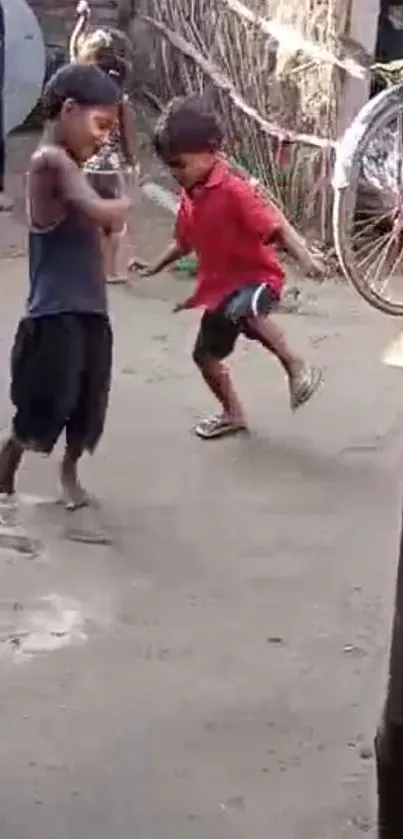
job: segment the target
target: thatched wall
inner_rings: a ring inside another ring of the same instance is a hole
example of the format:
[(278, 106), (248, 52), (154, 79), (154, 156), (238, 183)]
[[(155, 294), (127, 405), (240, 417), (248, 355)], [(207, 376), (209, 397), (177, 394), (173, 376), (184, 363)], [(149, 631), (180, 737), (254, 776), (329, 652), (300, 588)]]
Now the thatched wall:
[(196, 91), (210, 91), (224, 118), (227, 128), (229, 153), (257, 176), (295, 221), (308, 221), (319, 214), (322, 230), (326, 225), (329, 200), (328, 177), (336, 128), (337, 112), (344, 62), (339, 36), (347, 28), (350, 0), (275, 0), (162, 0), (137, 0), (137, 45), (143, 44), (142, 67), (148, 90), (155, 102), (163, 105), (174, 96)]

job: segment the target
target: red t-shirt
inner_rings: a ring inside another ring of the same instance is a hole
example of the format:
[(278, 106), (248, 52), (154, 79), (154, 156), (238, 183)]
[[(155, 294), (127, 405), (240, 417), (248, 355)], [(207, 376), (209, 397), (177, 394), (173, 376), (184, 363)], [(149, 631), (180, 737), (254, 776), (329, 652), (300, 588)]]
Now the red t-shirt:
[(275, 210), (260, 197), (252, 186), (231, 171), (224, 162), (218, 161), (214, 166), (206, 183), (190, 192), (182, 192), (175, 233), (176, 239), (184, 254), (195, 250), (199, 263), (196, 290), (188, 302), (189, 307), (202, 306), (213, 311), (226, 297), (245, 285), (265, 282), (279, 297), (285, 280), (273, 248), (264, 243), (275, 239), (280, 229), (280, 222)]

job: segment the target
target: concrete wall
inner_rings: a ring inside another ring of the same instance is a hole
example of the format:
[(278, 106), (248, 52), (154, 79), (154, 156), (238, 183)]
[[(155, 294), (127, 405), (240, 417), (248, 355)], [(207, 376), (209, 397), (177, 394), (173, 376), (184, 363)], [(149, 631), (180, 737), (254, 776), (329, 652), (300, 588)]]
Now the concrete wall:
[[(35, 12), (42, 27), (46, 43), (53, 46), (66, 46), (76, 15), (77, 0), (29, 0), (29, 3)], [(118, 0), (91, 0), (94, 25), (116, 25), (118, 20)]]
[[(352, 0), (349, 35), (369, 53), (374, 56), (377, 37), (378, 21), (380, 10), (380, 0)], [(368, 101), (369, 91), (369, 81), (358, 80), (348, 76), (345, 81), (342, 98), (339, 106), (338, 123), (338, 136), (342, 135), (354, 117), (363, 105)]]

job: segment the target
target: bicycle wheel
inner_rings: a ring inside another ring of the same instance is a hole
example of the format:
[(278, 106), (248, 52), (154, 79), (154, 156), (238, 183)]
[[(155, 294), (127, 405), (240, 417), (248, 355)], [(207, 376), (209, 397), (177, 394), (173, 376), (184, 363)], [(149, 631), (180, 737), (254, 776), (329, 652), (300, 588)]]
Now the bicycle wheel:
[(366, 105), (348, 130), (339, 147), (335, 167), (333, 218), (334, 241), (339, 261), (345, 275), (359, 293), (370, 305), (388, 315), (403, 316), (403, 86), (382, 92)]

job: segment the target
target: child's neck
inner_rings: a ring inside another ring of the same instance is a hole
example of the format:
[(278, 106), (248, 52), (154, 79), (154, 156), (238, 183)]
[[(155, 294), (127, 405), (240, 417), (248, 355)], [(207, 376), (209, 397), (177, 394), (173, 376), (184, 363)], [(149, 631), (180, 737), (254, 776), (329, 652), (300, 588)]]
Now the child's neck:
[(60, 147), (64, 149), (69, 156), (79, 165), (80, 165), (60, 138), (59, 133), (57, 122), (53, 121), (48, 121), (44, 127), (40, 145), (55, 145)]
[(44, 126), (41, 141), (41, 145), (62, 145), (58, 139), (57, 134), (57, 127), (55, 121), (47, 121)]
[(187, 192), (191, 193), (195, 190), (199, 189), (207, 183), (210, 176), (218, 161), (218, 158), (213, 158), (210, 166), (205, 171), (202, 177), (200, 177), (196, 183), (192, 185), (193, 186)]

